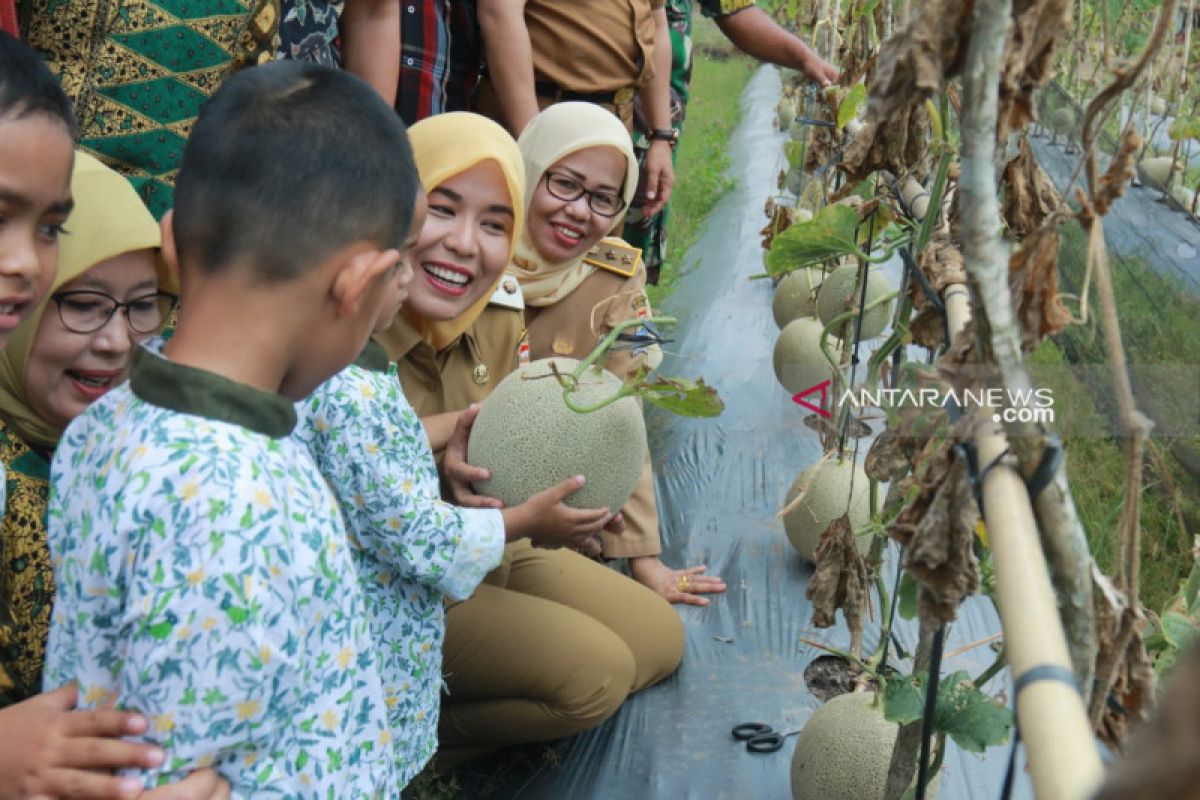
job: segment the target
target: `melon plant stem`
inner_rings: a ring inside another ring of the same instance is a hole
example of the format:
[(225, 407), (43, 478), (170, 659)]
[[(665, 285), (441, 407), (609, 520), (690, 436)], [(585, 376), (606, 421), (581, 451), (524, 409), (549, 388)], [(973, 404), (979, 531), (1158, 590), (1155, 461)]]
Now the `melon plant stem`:
[(599, 410), (623, 398), (637, 393), (635, 386), (625, 385), (615, 394), (591, 406), (579, 406), (572, 401), (571, 396), (580, 379), (588, 368), (595, 364), (614, 344), (621, 333), (628, 329), (638, 327), (648, 323), (655, 325), (673, 325), (678, 321), (673, 317), (651, 317), (643, 319), (636, 318), (622, 321), (615, 326), (589, 355), (568, 375), (569, 381), (563, 381), (560, 374), (560, 383), (564, 385), (563, 399), (568, 408), (578, 413), (587, 413)]

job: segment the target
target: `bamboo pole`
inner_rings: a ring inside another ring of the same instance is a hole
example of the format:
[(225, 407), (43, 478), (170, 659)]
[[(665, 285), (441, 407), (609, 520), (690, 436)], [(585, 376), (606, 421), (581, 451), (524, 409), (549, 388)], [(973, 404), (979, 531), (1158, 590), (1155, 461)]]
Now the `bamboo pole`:
[[(1032, 507), (1016, 455), (1010, 449), (998, 416), (981, 419), (974, 440), (982, 476), (983, 513), (992, 551), (998, 604), (1013, 681), (1022, 686), (1016, 697), (1017, 716), (1027, 748), (1034, 789), (1039, 800), (1084, 800), (1099, 786), (1103, 771), (1082, 696), (1071, 683), (1047, 678), (1072, 675), (1072, 662)], [(999, 75), (1013, 0), (976, 0), (963, 74), (964, 89), (960, 197), (965, 262), (978, 285), (985, 312), (976, 333), (1001, 364), (1021, 365), (1018, 329), (1009, 298), (1007, 250), (1001, 240), (995, 166)], [(961, 333), (971, 312), (961, 291), (948, 289), (946, 300), (951, 333)], [(1033, 670), (1042, 671), (1041, 679), (1033, 680)], [(1008, 386), (1011, 369), (1004, 374)]]

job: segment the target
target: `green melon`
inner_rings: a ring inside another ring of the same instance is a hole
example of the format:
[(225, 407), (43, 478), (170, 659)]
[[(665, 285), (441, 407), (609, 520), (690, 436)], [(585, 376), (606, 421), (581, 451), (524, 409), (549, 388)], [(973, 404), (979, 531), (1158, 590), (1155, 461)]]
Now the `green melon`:
[[(790, 394), (798, 393), (833, 376), (833, 367), (820, 349), (819, 344), (823, 326), (813, 317), (800, 317), (788, 323), (782, 330), (774, 346), (773, 363), (777, 379)], [(830, 335), (826, 343), (835, 357), (841, 346), (837, 338)]]
[(1164, 98), (1157, 96), (1152, 96), (1149, 103), (1149, 109), (1152, 114), (1161, 116), (1167, 113), (1167, 103)]
[(1166, 185), (1172, 172), (1179, 173), (1179, 165), (1169, 155), (1145, 159), (1141, 162), (1140, 166), (1146, 178), (1151, 182), (1161, 187)]
[(818, 269), (802, 268), (785, 274), (775, 289), (772, 304), (772, 311), (777, 326), (781, 329), (794, 319), (806, 316), (816, 316), (816, 294), (822, 277)]
[(1073, 110), (1066, 107), (1056, 109), (1051, 115), (1050, 122), (1051, 128), (1061, 134), (1068, 135), (1073, 135), (1076, 131), (1076, 116)]
[[(565, 501), (577, 509), (606, 507), (615, 513), (628, 501), (640, 476), (648, 448), (641, 405), (630, 396), (594, 412), (578, 413), (565, 406), (562, 387), (551, 372), (551, 361), (563, 375), (572, 372), (580, 362), (570, 358), (541, 359), (523, 366), (500, 382), (482, 405), (471, 431), (468, 444), (468, 463), (491, 470), (492, 478), (475, 484), (476, 492), (501, 499), (507, 507), (521, 503), (538, 493), (574, 475), (585, 475), (586, 485)], [(590, 405), (616, 393), (622, 384), (618, 378), (600, 367), (588, 369), (572, 399), (578, 405)]]
[(1196, 201), (1196, 192), (1181, 185), (1176, 185), (1171, 192), (1172, 196), (1183, 208), (1186, 213), (1191, 214), (1194, 205)]
[[(885, 719), (881, 708), (873, 707), (874, 693), (850, 693), (835, 697), (813, 713), (798, 736), (791, 764), (791, 786), (794, 800), (875, 800), (884, 797), (892, 753), (899, 726)], [(927, 787), (926, 798), (932, 798), (937, 794), (937, 778)]]
[[(823, 325), (827, 325), (839, 315), (858, 305), (861, 290), (857, 287), (858, 265), (851, 262), (842, 265), (827, 276), (823, 282), (817, 301), (817, 313)], [(892, 302), (888, 301), (872, 308), (864, 315), (860, 334), (862, 339), (872, 339), (881, 334), (890, 320), (892, 311)], [(865, 302), (867, 306), (893, 290), (888, 281), (877, 269), (871, 267), (867, 273), (867, 288)], [(855, 334), (854, 320), (850, 319), (836, 332), (847, 338)]]
[[(791, 544), (804, 559), (812, 561), (819, 539), (830, 523), (848, 512), (852, 528), (856, 530), (867, 523), (870, 517), (870, 484), (863, 467), (849, 459), (839, 462), (835, 459), (820, 461), (801, 472), (789, 489), (784, 502), (785, 508), (807, 486), (807, 490), (799, 505), (784, 517), (785, 531)], [(860, 551), (864, 553), (869, 549), (871, 537), (861, 536), (855, 539)], [(853, 495), (850, 489), (853, 481)]]
[(797, 104), (794, 98), (783, 95), (777, 105), (777, 124), (778, 130), (782, 132), (787, 131), (797, 115)]

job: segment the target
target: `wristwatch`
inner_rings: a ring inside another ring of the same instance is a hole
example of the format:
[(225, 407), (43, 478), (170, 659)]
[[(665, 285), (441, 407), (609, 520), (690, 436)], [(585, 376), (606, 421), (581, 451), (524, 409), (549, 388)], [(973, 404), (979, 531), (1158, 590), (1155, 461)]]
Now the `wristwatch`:
[(648, 135), (648, 139), (652, 141), (656, 140), (668, 142), (673, 149), (678, 143), (679, 134), (678, 130), (673, 128), (667, 129), (652, 129)]

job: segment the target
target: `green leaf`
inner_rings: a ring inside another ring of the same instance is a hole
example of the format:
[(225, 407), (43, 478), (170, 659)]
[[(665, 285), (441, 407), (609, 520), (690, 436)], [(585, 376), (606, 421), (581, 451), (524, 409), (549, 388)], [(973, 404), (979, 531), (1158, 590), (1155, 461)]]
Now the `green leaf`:
[(885, 719), (902, 725), (922, 718), (925, 701), (925, 688), (921, 677), (910, 675), (903, 675), (886, 679), (883, 700), (883, 711)]
[(635, 385), (636, 392), (648, 402), (675, 414), (694, 417), (717, 417), (724, 409), (724, 404), (714, 387), (707, 385), (702, 378), (692, 381), (687, 379), (666, 377), (656, 374), (653, 382)]
[[(1004, 743), (1008, 739), (1013, 723), (1011, 711), (975, 687), (965, 670), (941, 678), (934, 720), (934, 731), (948, 735), (964, 750), (971, 752), (983, 752), (987, 747)], [(884, 691), (883, 705), (885, 718), (899, 724), (905, 724), (921, 719), (924, 712), (926, 693), (924, 676), (905, 675), (888, 679)]]
[(769, 275), (781, 275), (787, 272), (833, 258), (857, 253), (856, 230), (858, 223), (857, 213), (851, 208), (841, 205), (830, 205), (820, 210), (812, 220), (794, 224), (774, 239), (766, 260)]
[(236, 624), (239, 624), (246, 621), (249, 615), (248, 609), (240, 606), (230, 606), (225, 608), (225, 612), (231, 621)]
[(838, 128), (845, 128), (846, 124), (855, 117), (859, 109), (866, 98), (867, 94), (865, 83), (859, 83), (852, 86), (839, 105), (836, 119)]
[(150, 626), (146, 629), (153, 639), (161, 641), (169, 637), (173, 629), (174, 625), (171, 621), (164, 621)]
[(1175, 141), (1182, 141), (1186, 139), (1200, 139), (1200, 118), (1177, 118), (1168, 129), (1168, 136)]
[(918, 584), (912, 574), (906, 571), (902, 575), (897, 595), (898, 605), (897, 611), (904, 620), (912, 620), (916, 618), (918, 607)]
[(793, 167), (802, 166), (805, 150), (805, 142), (789, 141), (785, 145), (785, 154), (789, 167)]
[(1195, 623), (1185, 616), (1176, 612), (1167, 612), (1162, 616), (1161, 627), (1164, 638), (1172, 645), (1178, 649), (1185, 649), (1196, 635)]
[(990, 697), (975, 687), (966, 671), (958, 671), (942, 679), (939, 690), (934, 729), (949, 735), (964, 751), (980, 753), (990, 746), (1002, 744), (1007, 741), (1013, 724), (1012, 713), (1007, 707), (999, 705)]
[(874, 12), (875, 8), (879, 5), (879, 0), (868, 0), (864, 4), (854, 11), (850, 18), (852, 22), (864, 16), (869, 15)]

